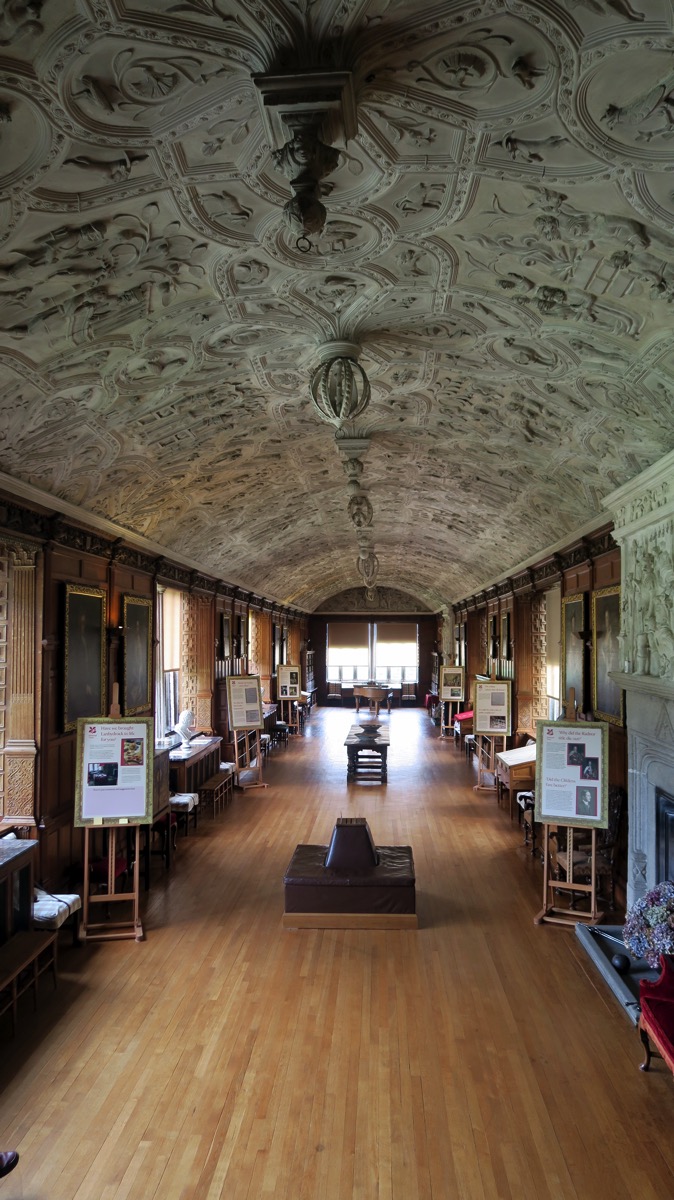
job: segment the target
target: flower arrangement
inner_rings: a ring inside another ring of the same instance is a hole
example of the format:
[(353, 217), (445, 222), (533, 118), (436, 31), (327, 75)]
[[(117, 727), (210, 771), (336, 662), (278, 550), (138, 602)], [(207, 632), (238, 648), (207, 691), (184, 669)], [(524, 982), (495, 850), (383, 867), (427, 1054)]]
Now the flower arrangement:
[(674, 882), (666, 881), (658, 884), (633, 904), (627, 914), (623, 932), (623, 940), (625, 945), (635, 957), (644, 958), (653, 969), (660, 965), (660, 955), (674, 954)]

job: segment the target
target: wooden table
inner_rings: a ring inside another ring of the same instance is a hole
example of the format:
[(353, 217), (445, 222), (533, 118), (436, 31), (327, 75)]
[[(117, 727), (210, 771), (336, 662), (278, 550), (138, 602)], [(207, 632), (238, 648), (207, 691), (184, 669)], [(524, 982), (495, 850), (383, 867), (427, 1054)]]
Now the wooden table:
[(389, 726), (376, 723), (364, 723), (352, 725), (344, 743), (347, 749), (347, 781), (359, 778), (377, 778), (384, 782), (387, 778), (387, 751), (390, 743), (389, 734)]
[(535, 783), (536, 755), (536, 743), (512, 750), (496, 753), (495, 775), (497, 790), (497, 798), (500, 803), (503, 790), (509, 790), (509, 803), (511, 820), (513, 815), (513, 802), (519, 792), (533, 790)]

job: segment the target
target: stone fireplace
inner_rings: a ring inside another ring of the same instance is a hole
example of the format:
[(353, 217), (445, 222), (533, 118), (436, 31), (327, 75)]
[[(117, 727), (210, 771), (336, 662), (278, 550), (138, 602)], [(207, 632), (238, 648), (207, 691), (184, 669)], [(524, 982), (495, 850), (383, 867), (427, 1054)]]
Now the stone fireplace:
[[(621, 547), (621, 622), (619, 642), (622, 670), (610, 675), (626, 693), (626, 723), (628, 739), (628, 850), (627, 907), (663, 878), (674, 878), (674, 454), (670, 454), (605, 500), (614, 518), (614, 538)], [(622, 926), (587, 926), (579, 922), (575, 933), (633, 1024), (638, 1021), (641, 979), (655, 979), (658, 973), (643, 960), (631, 959), (629, 972), (617, 971), (612, 957), (622, 950)]]
[(667, 847), (658, 844), (668, 835), (672, 821), (657, 817), (660, 796), (674, 796), (674, 454), (670, 454), (606, 499), (605, 504), (613, 511), (615, 540), (621, 545), (621, 672), (612, 673), (612, 678), (625, 690), (628, 743), (628, 861), (627, 906), (662, 878), (662, 871), (674, 868), (674, 859), (666, 864)]

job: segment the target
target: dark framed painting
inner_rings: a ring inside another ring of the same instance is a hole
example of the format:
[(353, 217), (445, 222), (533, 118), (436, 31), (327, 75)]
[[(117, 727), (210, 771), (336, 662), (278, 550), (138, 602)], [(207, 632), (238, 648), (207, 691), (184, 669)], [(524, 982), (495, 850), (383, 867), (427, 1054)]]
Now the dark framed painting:
[(561, 632), (562, 636), (561, 657), (561, 695), (562, 705), (566, 704), (570, 687), (574, 689), (576, 707), (580, 712), (585, 712), (585, 659), (587, 598), (585, 592), (562, 597), (562, 609)]
[(222, 660), (231, 658), (231, 624), (229, 615), (221, 612), (219, 615), (218, 657)]
[(622, 689), (610, 677), (610, 672), (621, 672), (620, 649), (620, 585), (598, 590), (592, 593), (592, 708), (597, 719), (618, 725), (624, 725), (624, 697)]
[(499, 644), (498, 619), (496, 615), (492, 615), (489, 620), (489, 641), (488, 650), (487, 673), (490, 671), (490, 660), (498, 657), (499, 651)]
[(74, 730), (78, 718), (105, 716), (107, 694), (106, 681), (106, 592), (100, 589), (77, 584), (67, 584), (65, 598), (64, 637), (64, 731)]
[(501, 614), (500, 623), (500, 657), (506, 660), (510, 660), (511, 656), (510, 635), (510, 612), (505, 612)]
[(145, 712), (152, 707), (152, 637), (153, 603), (151, 598), (129, 595), (123, 595), (124, 650), (123, 663), (123, 689), (122, 706), (125, 717)]

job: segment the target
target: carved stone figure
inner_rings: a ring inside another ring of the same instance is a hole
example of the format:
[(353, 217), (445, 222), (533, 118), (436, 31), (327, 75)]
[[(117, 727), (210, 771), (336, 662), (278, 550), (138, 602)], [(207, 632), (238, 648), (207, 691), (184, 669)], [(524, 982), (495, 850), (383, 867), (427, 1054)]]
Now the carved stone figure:
[(353, 496), (349, 499), (348, 510), (348, 514), (353, 524), (358, 528), (371, 525), (373, 517), (373, 511), (371, 503), (366, 495), (362, 493)]

